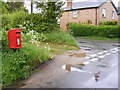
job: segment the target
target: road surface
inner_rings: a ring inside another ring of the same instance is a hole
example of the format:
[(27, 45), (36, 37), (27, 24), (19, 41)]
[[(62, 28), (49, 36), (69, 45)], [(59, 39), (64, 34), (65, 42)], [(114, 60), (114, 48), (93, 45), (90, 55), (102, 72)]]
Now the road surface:
[[(96, 40), (78, 39), (76, 39), (77, 42), (81, 49), (82, 50), (72, 51), (68, 52), (63, 55), (60, 55), (55, 58), (51, 61), (48, 62), (42, 66), (42, 70), (32, 75), (31, 76), (30, 78), (22, 82), (22, 83), (26, 84), (20, 88), (118, 88), (118, 60), (120, 52), (119, 47), (119, 45), (117, 41), (112, 41)], [(76, 53), (82, 52), (86, 53), (86, 56), (82, 58), (73, 56), (70, 56), (71, 53), (69, 52)]]

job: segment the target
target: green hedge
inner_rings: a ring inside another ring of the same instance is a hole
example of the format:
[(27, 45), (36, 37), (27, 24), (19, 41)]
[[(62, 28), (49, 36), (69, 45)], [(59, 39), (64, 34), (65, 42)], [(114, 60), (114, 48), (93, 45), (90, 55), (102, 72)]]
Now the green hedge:
[(34, 30), (40, 33), (43, 32), (50, 32), (56, 29), (57, 25), (58, 24), (54, 25), (52, 24), (54, 23), (47, 22), (45, 18), (43, 18), (41, 14), (30, 14), (26, 12), (22, 11), (18, 11), (20, 12), (10, 13), (12, 14), (6, 14), (0, 15), (0, 18), (2, 18), (2, 28), (6, 29), (7, 30), (11, 29), (12, 28), (21, 28), (22, 31), (26, 33), (27, 32), (30, 30)]
[(110, 21), (100, 22), (99, 25), (117, 25), (118, 23), (118, 21), (114, 20), (115, 21)]
[(68, 31), (75, 36), (95, 36), (102, 37), (111, 38), (115, 38), (120, 37), (120, 26), (116, 25), (115, 26), (107, 25), (96, 26), (88, 25), (83, 25), (75, 23), (69, 23), (68, 27)]

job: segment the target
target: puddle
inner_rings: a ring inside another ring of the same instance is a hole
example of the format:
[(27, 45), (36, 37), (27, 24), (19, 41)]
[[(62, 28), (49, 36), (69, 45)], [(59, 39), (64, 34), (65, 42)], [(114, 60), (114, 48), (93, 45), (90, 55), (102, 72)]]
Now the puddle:
[(47, 84), (52, 84), (52, 82), (47, 82)]
[(112, 46), (120, 47), (120, 44), (115, 44)]
[(77, 43), (87, 43), (84, 41), (80, 41)]
[(89, 76), (89, 74), (93, 75), (91, 76), (95, 78), (94, 79), (97, 83), (99, 81), (100, 75), (100, 71), (96, 73), (88, 72), (90, 71), (85, 71), (83, 70), (83, 66), (80, 66), (79, 64), (79, 68), (77, 64), (77, 67), (76, 65), (66, 64), (68, 65), (64, 65), (63, 64), (62, 69), (66, 70), (70, 72), (76, 72), (87, 73)]
[(108, 67), (105, 65), (96, 65), (99, 67)]
[[(71, 64), (63, 65), (62, 68), (63, 69), (70, 72), (89, 72), (87, 71), (82, 70), (85, 69), (83, 67), (87, 64), (89, 63), (87, 62), (83, 63), (74, 65)], [(91, 72), (90, 71), (90, 73), (91, 73)]]
[(68, 56), (75, 56), (80, 58), (84, 58), (86, 55), (86, 53), (75, 53)]
[(86, 72), (84, 71), (83, 71), (83, 67), (79, 65), (75, 65), (67, 64), (68, 65), (64, 65), (63, 64), (62, 69), (69, 71), (70, 72)]
[(92, 48), (84, 48), (84, 50), (92, 50)]
[(95, 80), (97, 83), (99, 81), (100, 73), (100, 71), (94, 74)]

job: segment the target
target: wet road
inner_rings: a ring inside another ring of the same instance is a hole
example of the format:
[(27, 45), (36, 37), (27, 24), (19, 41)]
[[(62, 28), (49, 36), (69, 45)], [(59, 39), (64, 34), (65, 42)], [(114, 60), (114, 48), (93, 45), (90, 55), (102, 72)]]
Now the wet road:
[[(86, 65), (80, 66), (76, 65), (72, 66), (72, 64), (69, 68), (71, 72), (69, 72), (54, 82), (56, 87), (59, 88), (78, 88), (118, 88), (118, 58), (120, 52), (119, 51), (118, 42), (116, 41), (105, 41), (97, 40), (99, 41), (93, 40), (77, 39), (78, 44), (81, 48), (82, 49), (86, 51), (87, 55), (84, 59), (85, 62), (83, 63)], [(67, 65), (63, 65), (62, 67), (65, 71), (66, 69)]]
[[(28, 79), (22, 82), (25, 86), (20, 87), (23, 88), (118, 88), (118, 60), (120, 52), (119, 48), (120, 48), (117, 41), (112, 41), (94, 40), (80, 39), (76, 39), (77, 42), (81, 49), (79, 50), (71, 50), (66, 52), (62, 55), (60, 55), (56, 56), (53, 60), (49, 61), (42, 65), (39, 72), (35, 73)], [(72, 56), (71, 54), (72, 52)]]

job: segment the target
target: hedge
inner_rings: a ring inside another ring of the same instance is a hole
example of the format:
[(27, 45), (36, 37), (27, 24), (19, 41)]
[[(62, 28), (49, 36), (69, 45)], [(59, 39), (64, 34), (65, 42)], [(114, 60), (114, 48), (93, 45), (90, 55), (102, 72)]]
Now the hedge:
[(0, 18), (2, 18), (2, 28), (5, 28), (3, 29), (8, 30), (12, 28), (19, 28), (23, 31), (21, 32), (25, 32), (25, 33), (29, 31), (30, 30), (34, 30), (40, 33), (43, 32), (49, 32), (53, 31), (57, 28), (58, 28), (56, 23), (56, 25), (52, 23), (46, 21), (46, 18), (43, 18), (41, 14), (29, 14), (28, 12), (20, 11), (18, 12), (8, 14), (4, 14), (0, 15)]
[(116, 38), (120, 37), (120, 26), (116, 25), (115, 26), (111, 25), (113, 26), (109, 25), (102, 25), (98, 26), (88, 25), (84, 25), (76, 23), (69, 23), (68, 26), (68, 31), (75, 36), (96, 36), (108, 38)]

